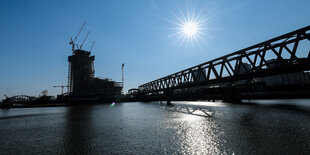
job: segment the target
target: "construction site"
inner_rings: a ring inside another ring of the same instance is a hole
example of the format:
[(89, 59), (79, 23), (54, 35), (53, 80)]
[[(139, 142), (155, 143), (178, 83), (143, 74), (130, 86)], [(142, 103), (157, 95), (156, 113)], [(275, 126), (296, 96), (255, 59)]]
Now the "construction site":
[[(78, 37), (85, 26), (87, 22), (85, 22), (80, 29), (75, 37), (71, 38), (69, 43), (72, 47), (72, 55), (68, 56), (68, 85), (52, 86), (55, 88), (61, 88), (61, 94), (57, 95), (57, 99), (53, 96), (47, 96), (47, 93), (43, 94), (38, 97), (23, 95), (18, 95), (10, 97), (6, 96), (2, 103), (2, 107), (10, 107), (14, 104), (32, 105), (43, 104), (54, 104), (75, 103), (88, 102), (86, 103), (95, 102), (105, 102), (109, 103), (121, 99), (124, 80), (123, 72), (124, 64), (122, 64), (122, 82), (118, 82), (111, 80), (113, 79), (95, 77), (95, 73), (94, 64), (95, 56), (90, 54), (95, 42), (93, 42), (89, 51), (82, 49), (83, 45), (90, 33), (90, 31), (88, 32), (80, 45), (76, 43)], [(63, 92), (65, 88), (67, 88), (67, 92)]]

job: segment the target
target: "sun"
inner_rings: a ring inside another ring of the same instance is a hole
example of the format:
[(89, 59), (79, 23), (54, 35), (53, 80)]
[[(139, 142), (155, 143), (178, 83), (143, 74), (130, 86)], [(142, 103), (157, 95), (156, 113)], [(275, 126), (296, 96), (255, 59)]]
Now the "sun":
[(213, 38), (211, 35), (210, 30), (212, 30), (212, 23), (218, 19), (213, 15), (216, 15), (215, 10), (217, 7), (216, 3), (209, 1), (186, 1), (184, 5), (182, 2), (180, 6), (176, 0), (175, 2), (175, 9), (169, 10), (171, 15), (166, 17), (161, 17), (166, 21), (168, 21), (172, 26), (168, 29), (172, 32), (167, 36), (171, 38), (171, 42), (172, 48), (181, 49), (187, 51), (193, 51), (197, 49), (199, 50), (209, 44), (208, 40)]
[(208, 16), (204, 16), (202, 15), (203, 13), (188, 12), (184, 13), (180, 11), (180, 15), (173, 14), (175, 18), (175, 20), (171, 22), (177, 26), (175, 30), (178, 30), (173, 34), (177, 35), (177, 41), (179, 46), (178, 47), (185, 45), (186, 49), (189, 47), (192, 49), (197, 48), (195, 47), (200, 47), (200, 43), (204, 43), (204, 38), (208, 36), (206, 36), (206, 32), (209, 20)]
[(198, 23), (191, 22), (187, 22), (185, 23), (181, 26), (181, 30), (183, 34), (189, 37), (195, 36), (198, 35), (198, 29), (199, 31)]
[(184, 44), (184, 42), (187, 48), (189, 44), (192, 48), (196, 45), (195, 44), (199, 46), (199, 40), (203, 40), (202, 35), (204, 35), (205, 34), (201, 31), (206, 30), (204, 21), (202, 20), (197, 16), (190, 16), (188, 17), (178, 18), (178, 24), (176, 21), (178, 28), (177, 27), (178, 32), (175, 34), (178, 34), (180, 41), (180, 45)]

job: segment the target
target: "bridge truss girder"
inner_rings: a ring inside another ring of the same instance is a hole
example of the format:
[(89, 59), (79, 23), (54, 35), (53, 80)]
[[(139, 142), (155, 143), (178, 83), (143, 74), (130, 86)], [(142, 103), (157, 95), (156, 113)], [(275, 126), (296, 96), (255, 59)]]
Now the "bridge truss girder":
[[(278, 74), (291, 73), (303, 71), (310, 69), (310, 53), (304, 56), (301, 50), (310, 50), (310, 26), (308, 26), (286, 34), (235, 52), (218, 58), (201, 64), (181, 71), (159, 79), (149, 82), (138, 87), (140, 94), (145, 94), (162, 92), (177, 89), (178, 89), (216, 84), (227, 82), (231, 82), (259, 77)], [(306, 45), (301, 45), (302, 43)]]

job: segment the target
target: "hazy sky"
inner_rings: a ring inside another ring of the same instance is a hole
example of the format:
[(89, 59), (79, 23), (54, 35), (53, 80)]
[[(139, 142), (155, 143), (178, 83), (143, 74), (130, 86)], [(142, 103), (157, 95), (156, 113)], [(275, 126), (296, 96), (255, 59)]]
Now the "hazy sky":
[[(110, 78), (117, 81), (121, 81), (121, 64), (125, 62), (125, 93), (129, 89), (150, 81), (204, 62), (297, 29), (310, 25), (309, 11), (310, 1), (306, 0), (208, 0), (201, 1), (165, 0), (100, 0), (96, 1), (60, 0), (0, 0), (0, 17), (1, 21), (0, 28), (0, 100), (5, 93), (10, 96), (16, 94), (38, 95), (42, 90), (47, 89), (52, 96), (62, 91), (53, 87), (53, 85), (66, 85), (68, 80), (68, 65), (67, 58), (71, 53), (71, 48), (68, 40), (77, 33), (84, 21), (88, 22), (78, 40), (80, 44), (88, 30), (92, 31), (84, 46), (85, 51), (89, 49), (92, 41), (97, 41), (92, 52), (95, 57), (95, 76)], [(196, 41), (192, 42), (182, 41), (179, 25), (183, 18), (197, 18), (202, 25)]]

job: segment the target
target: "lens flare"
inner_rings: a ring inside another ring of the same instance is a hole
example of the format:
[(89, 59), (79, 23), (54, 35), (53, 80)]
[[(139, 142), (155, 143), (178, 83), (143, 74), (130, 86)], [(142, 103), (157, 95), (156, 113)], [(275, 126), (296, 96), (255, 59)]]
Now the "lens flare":
[(110, 107), (113, 108), (114, 107), (116, 103), (114, 101), (111, 105), (110, 103)]

